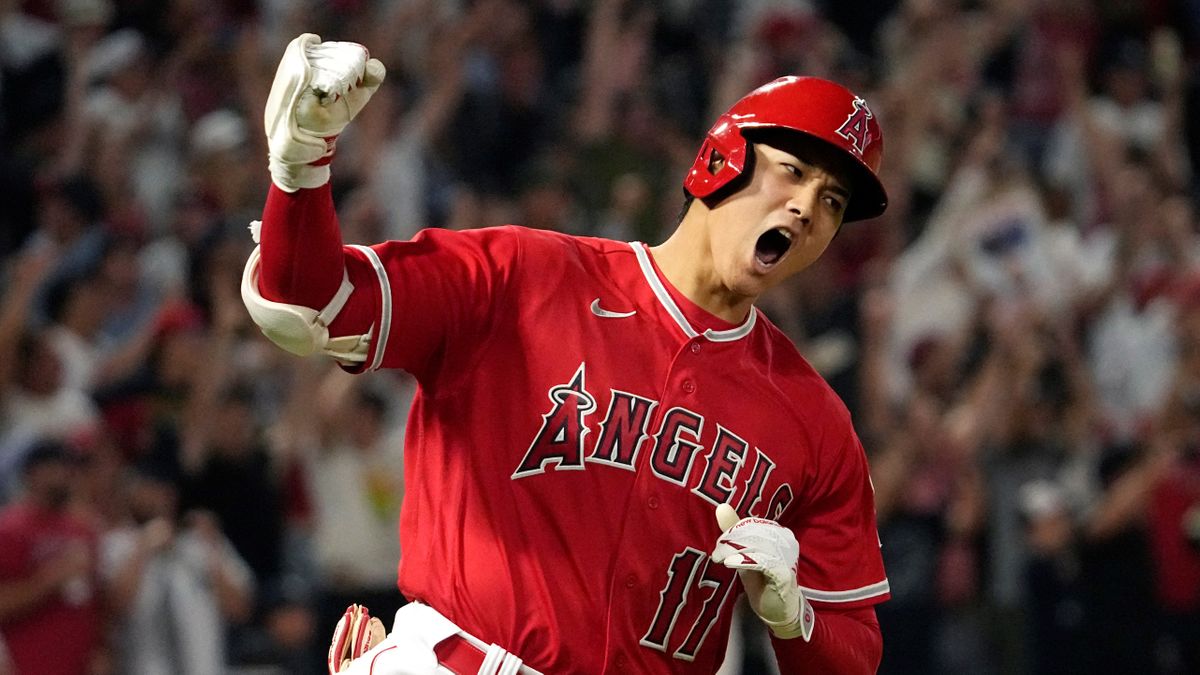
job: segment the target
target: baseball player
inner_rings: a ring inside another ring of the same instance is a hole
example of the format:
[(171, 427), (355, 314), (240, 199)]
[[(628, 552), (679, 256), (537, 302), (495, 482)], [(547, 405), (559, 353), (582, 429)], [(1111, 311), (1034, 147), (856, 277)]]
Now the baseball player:
[(777, 327), (753, 307), (757, 297), (816, 260), (843, 222), (878, 216), (887, 199), (876, 173), (882, 154), (881, 130), (866, 102), (840, 86), (820, 79), (787, 77), (763, 86), (736, 103), (711, 129), (684, 183), (689, 204), (673, 236), (655, 247), (508, 226), (466, 231), (425, 230), (409, 241), (343, 247), (328, 183), (336, 138), (381, 84), (386, 69), (361, 46), (305, 34), (290, 43), (280, 64), (265, 113), (272, 184), (243, 279), (243, 299), (254, 320), (270, 340), (297, 355), (326, 354), (353, 372), (402, 367), (419, 381), (406, 438), (406, 496), (399, 523), (404, 553), (398, 584), (411, 603), (397, 613), (390, 633), (361, 606), (348, 609), (330, 646), (331, 673), (713, 673), (721, 663), (735, 600), (741, 592), (772, 633), (775, 653), (785, 673), (873, 673), (882, 653), (874, 606), (890, 593), (880, 557), (867, 462), (844, 405)]

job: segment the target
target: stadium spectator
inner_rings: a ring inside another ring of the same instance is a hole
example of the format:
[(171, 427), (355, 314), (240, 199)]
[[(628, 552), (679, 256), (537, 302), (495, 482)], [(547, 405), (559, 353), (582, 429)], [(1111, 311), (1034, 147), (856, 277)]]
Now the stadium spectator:
[(212, 514), (201, 511), (180, 512), (178, 489), (169, 471), (148, 462), (136, 465), (127, 475), (123, 493), (130, 517), (104, 535), (102, 571), (115, 621), (118, 672), (148, 675), (164, 673), (198, 674), (224, 672), (230, 664), (226, 639), (231, 624), (248, 620), (253, 604), (253, 574), (220, 530)]
[(76, 675), (93, 672), (104, 657), (103, 609), (98, 570), (98, 533), (89, 513), (75, 499), (77, 457), (65, 445), (51, 440), (38, 443), (26, 456), (22, 465), (25, 493), (0, 512), (0, 615), (0, 631), (16, 673), (44, 673), (48, 675)]

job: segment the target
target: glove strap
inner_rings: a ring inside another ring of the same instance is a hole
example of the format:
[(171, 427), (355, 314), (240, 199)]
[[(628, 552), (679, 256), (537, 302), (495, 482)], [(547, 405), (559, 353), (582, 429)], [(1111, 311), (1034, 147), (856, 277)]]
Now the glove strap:
[(810, 641), (815, 625), (815, 612), (801, 592), (799, 610), (796, 617), (789, 621), (775, 622), (762, 619), (774, 635), (781, 639), (792, 639), (800, 636), (806, 643)]
[(270, 157), (268, 167), (274, 184), (285, 192), (293, 193), (300, 189), (310, 189), (317, 188), (330, 181), (331, 174), (328, 162), (322, 165), (308, 164), (300, 165), (284, 162), (274, 157)]

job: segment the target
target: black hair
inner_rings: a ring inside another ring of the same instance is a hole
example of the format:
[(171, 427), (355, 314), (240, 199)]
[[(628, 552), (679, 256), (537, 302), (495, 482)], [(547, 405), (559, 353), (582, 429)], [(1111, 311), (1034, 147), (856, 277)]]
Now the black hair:
[(87, 284), (94, 283), (98, 280), (98, 276), (92, 269), (67, 275), (54, 280), (49, 286), (46, 292), (46, 316), (53, 322), (58, 323), (62, 321), (69, 301), (76, 292)]
[(225, 386), (220, 393), (219, 399), (222, 404), (249, 407), (253, 407), (256, 399), (255, 393), (253, 388), (249, 383), (242, 381), (235, 381)]
[(105, 207), (100, 191), (93, 181), (85, 175), (80, 174), (64, 178), (50, 186), (48, 192), (60, 196), (80, 218), (89, 224), (94, 223), (102, 217)]
[(1072, 402), (1072, 394), (1068, 374), (1062, 362), (1055, 360), (1043, 365), (1037, 373), (1037, 390), (1040, 402), (1048, 406), (1056, 414), (1062, 414), (1063, 410)]
[(849, 183), (846, 187), (857, 192), (860, 169), (847, 151), (821, 138), (805, 132), (782, 127), (768, 127), (764, 128), (746, 129), (743, 135), (747, 138), (748, 147), (746, 169), (743, 173), (748, 173), (752, 166), (753, 144), (759, 143), (795, 154), (796, 144), (802, 144), (807, 150), (802, 158), (814, 162), (831, 164), (827, 168)]
[(683, 220), (695, 199), (694, 195), (693, 195), (684, 188), (683, 191), (684, 195), (684, 199), (676, 219), (676, 225), (679, 225)]
[(43, 333), (32, 329), (26, 329), (19, 336), (17, 341), (16, 358), (18, 364), (28, 364), (34, 361), (38, 356), (40, 351), (44, 344), (46, 339)]
[(161, 452), (151, 452), (130, 464), (130, 471), (132, 475), (155, 483), (168, 484), (177, 487), (180, 480), (182, 471), (178, 461)]
[(76, 457), (66, 445), (59, 441), (51, 439), (41, 439), (34, 442), (25, 455), (21, 463), (22, 474), (27, 475), (39, 467), (48, 464), (71, 464), (75, 462)]

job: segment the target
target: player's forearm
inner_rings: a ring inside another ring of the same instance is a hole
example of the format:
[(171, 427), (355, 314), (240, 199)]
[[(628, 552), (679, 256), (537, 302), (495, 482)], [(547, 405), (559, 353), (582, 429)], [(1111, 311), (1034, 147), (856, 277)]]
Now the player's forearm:
[[(351, 291), (338, 310), (333, 310), (334, 319), (327, 325), (331, 337), (360, 335), (367, 332), (375, 318), (376, 303), (372, 291), (378, 283), (375, 272), (369, 264), (359, 264), (343, 245), (329, 185), (287, 192), (271, 184), (262, 218), (256, 292), (269, 301), (320, 311), (332, 302), (336, 303), (343, 281), (349, 279)], [(254, 320), (271, 336), (260, 317)], [(247, 292), (243, 287), (243, 299)]]
[(882, 657), (882, 639), (877, 619), (873, 607), (843, 611), (833, 611), (827, 610), (818, 612), (811, 641), (806, 642), (798, 638), (785, 640), (772, 637), (772, 643), (782, 672), (817, 672), (832, 675), (858, 675), (875, 673)]
[(288, 193), (271, 184), (262, 217), (259, 289), (265, 299), (316, 308), (323, 307), (337, 291), (342, 281), (344, 264), (341, 234), (334, 208), (330, 184), (312, 189), (301, 189)]

